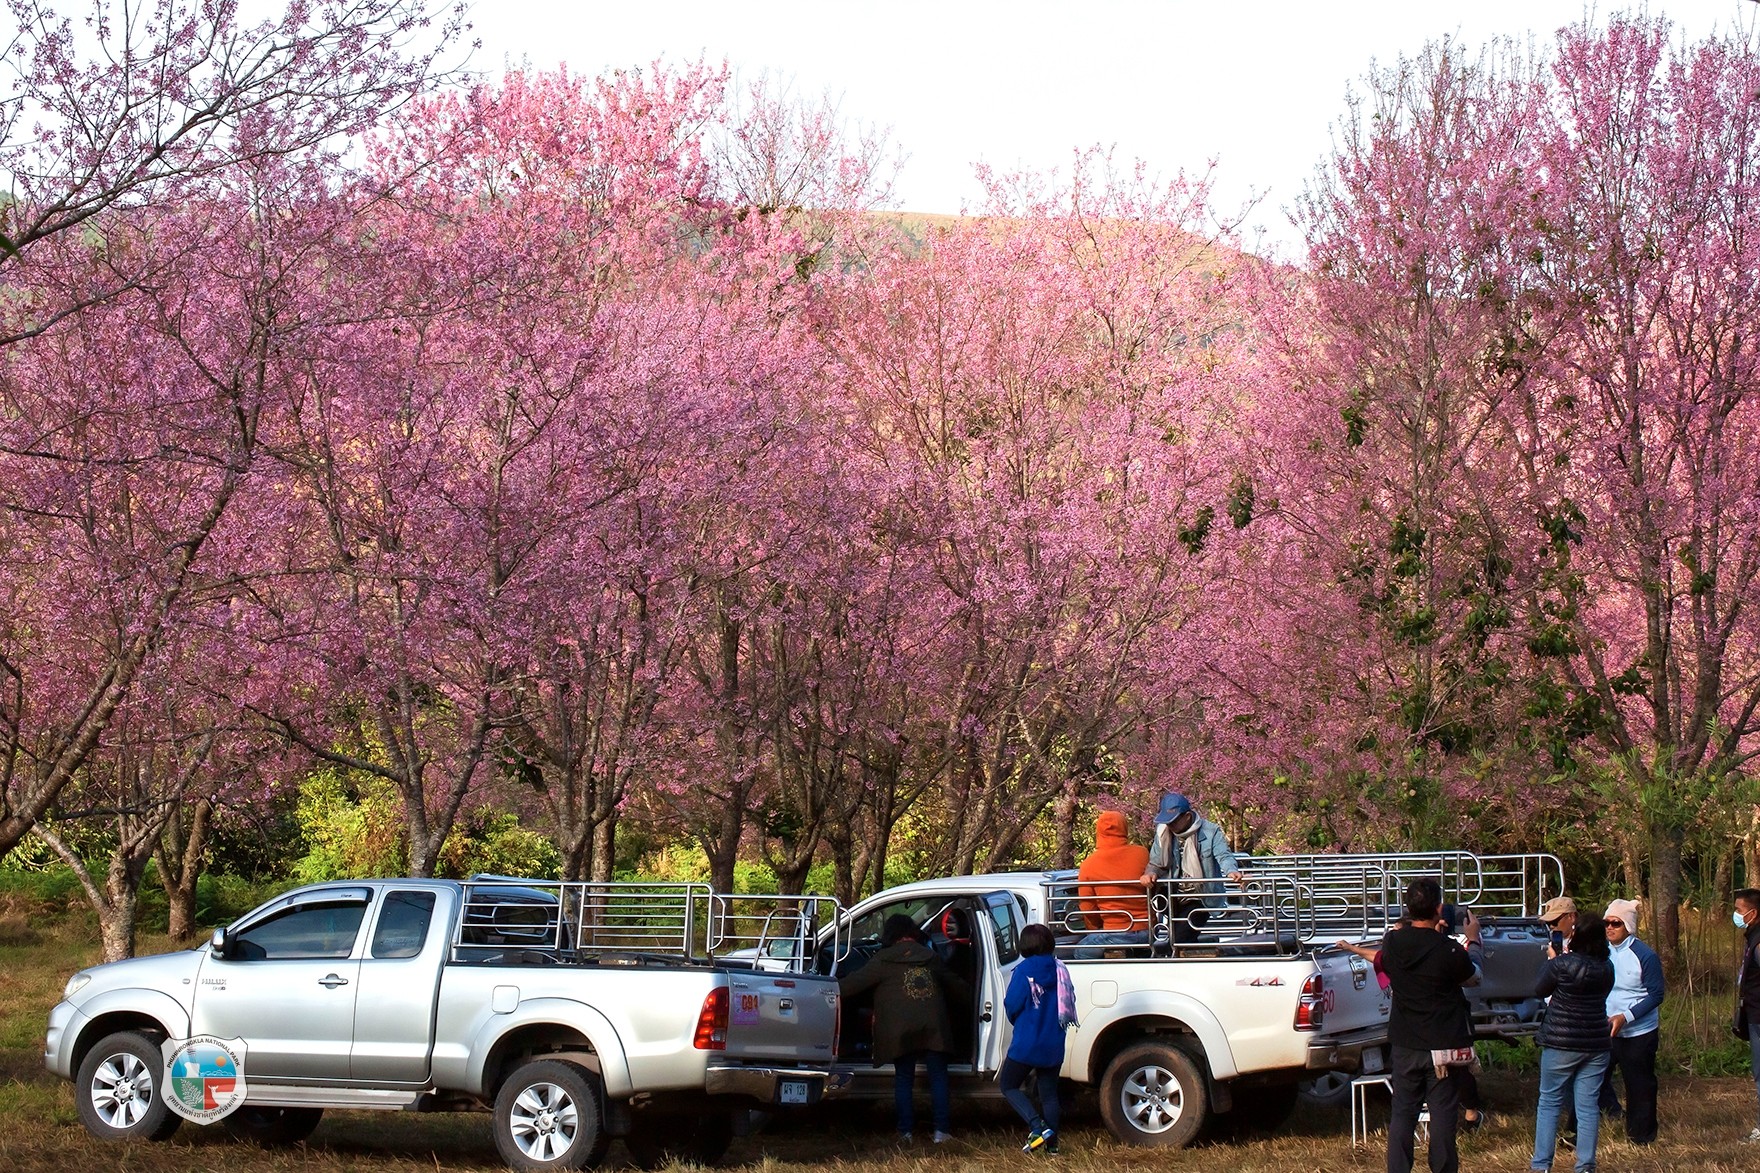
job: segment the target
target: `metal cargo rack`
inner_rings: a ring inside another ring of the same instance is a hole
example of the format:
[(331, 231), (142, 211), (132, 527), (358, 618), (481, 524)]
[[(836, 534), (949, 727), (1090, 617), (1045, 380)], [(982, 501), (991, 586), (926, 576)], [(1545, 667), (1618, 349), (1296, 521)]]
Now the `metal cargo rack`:
[(463, 906), (453, 944), (454, 961), (484, 963), (642, 964), (647, 962), (728, 963), (731, 954), (750, 950), (769, 959), (773, 968), (796, 972), (811, 971), (821, 929), (831, 925), (831, 947), (836, 951), (840, 907), (831, 896), (722, 893), (700, 883), (549, 881), (478, 875), (463, 884)]
[[(1129, 931), (1144, 934), (1144, 942), (1106, 945), (1107, 953), (1150, 956), (1229, 956), (1247, 953), (1286, 953), (1340, 940), (1360, 940), (1379, 936), (1403, 916), (1404, 890), (1415, 878), (1428, 877), (1439, 881), (1445, 901), (1471, 907), (1478, 916), (1506, 919), (1536, 919), (1545, 901), (1564, 892), (1563, 866), (1558, 857), (1544, 853), (1482, 855), (1464, 851), (1243, 856), (1240, 885), (1223, 880), (1163, 880), (1148, 891), (1142, 913), (1132, 913)], [(1075, 956), (1084, 934), (1096, 932), (1082, 906), (1096, 899), (1119, 899), (1124, 882), (1080, 886), (1070, 872), (1046, 874), (1047, 904), (1062, 956)], [(1080, 888), (1107, 888), (1088, 894)]]

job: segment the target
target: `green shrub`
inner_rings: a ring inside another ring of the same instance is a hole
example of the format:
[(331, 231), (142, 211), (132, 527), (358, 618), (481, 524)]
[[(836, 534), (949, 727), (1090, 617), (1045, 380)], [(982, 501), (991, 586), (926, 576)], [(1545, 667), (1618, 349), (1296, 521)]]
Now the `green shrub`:
[(407, 874), (400, 796), (390, 782), (327, 768), (314, 772), (300, 787), (296, 814), (307, 851), (293, 866), (293, 876), (300, 884), (330, 880)]
[(554, 843), (546, 836), (521, 827), (517, 815), (487, 807), (475, 811), (461, 828), (456, 828), (443, 845), (437, 871), (439, 875), (460, 878), (482, 873), (538, 879), (557, 879), (561, 874), (562, 858)]

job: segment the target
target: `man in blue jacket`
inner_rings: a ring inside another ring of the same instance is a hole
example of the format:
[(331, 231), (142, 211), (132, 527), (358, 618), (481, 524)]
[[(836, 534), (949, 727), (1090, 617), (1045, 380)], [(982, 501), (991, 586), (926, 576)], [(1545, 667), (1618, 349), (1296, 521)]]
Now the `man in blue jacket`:
[(1608, 1115), (1618, 1118), (1622, 1110), (1612, 1082), (1616, 1068), (1624, 1080), (1626, 1099), (1623, 1111), (1627, 1136), (1636, 1145), (1652, 1144), (1658, 1133), (1656, 1060), (1659, 1041), (1659, 1009), (1665, 995), (1663, 967), (1658, 955), (1635, 935), (1638, 904), (1630, 900), (1612, 900), (1604, 915), (1616, 982), (1605, 1003), (1611, 1037), (1611, 1061), (1600, 1094), (1600, 1106)]

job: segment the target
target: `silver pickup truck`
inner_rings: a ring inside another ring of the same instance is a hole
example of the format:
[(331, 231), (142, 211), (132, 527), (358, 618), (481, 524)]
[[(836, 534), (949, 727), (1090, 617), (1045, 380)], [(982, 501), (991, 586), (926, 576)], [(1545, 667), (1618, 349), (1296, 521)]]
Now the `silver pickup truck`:
[(309, 1135), (325, 1109), (492, 1110), (498, 1151), (516, 1169), (577, 1169), (597, 1163), (618, 1135), (641, 1166), (717, 1159), (730, 1142), (735, 1114), (748, 1108), (816, 1102), (826, 1091), (840, 1021), (836, 982), (795, 968), (767, 972), (725, 961), (722, 954), (756, 939), (769, 952), (780, 935), (817, 943), (820, 899), (724, 897), (700, 885), (551, 884), (499, 880), (376, 880), (322, 884), (294, 890), (262, 905), (194, 950), (97, 966), (74, 974), (50, 1016), (44, 1057), (50, 1072), (73, 1081), (81, 1122), (98, 1137), (164, 1139), (190, 1114), (166, 1101), (175, 1043), (200, 1036), (241, 1041), (236, 1074), (245, 1094), (221, 1122), (233, 1135), (263, 1144), (291, 1144)]

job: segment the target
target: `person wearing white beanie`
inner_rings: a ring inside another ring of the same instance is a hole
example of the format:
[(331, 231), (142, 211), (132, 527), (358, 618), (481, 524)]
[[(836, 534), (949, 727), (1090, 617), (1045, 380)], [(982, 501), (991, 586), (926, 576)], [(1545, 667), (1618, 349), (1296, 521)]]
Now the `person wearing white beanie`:
[(1610, 1064), (1600, 1092), (1600, 1107), (1615, 1118), (1623, 1114), (1613, 1081), (1616, 1068), (1625, 1084), (1626, 1100), (1623, 1111), (1628, 1139), (1641, 1146), (1655, 1141), (1657, 1133), (1657, 1080), (1655, 1069), (1659, 1038), (1659, 1009), (1665, 995), (1663, 968), (1658, 955), (1636, 936), (1639, 904), (1635, 900), (1613, 899), (1603, 915), (1616, 979), (1605, 1003), (1612, 1043)]

